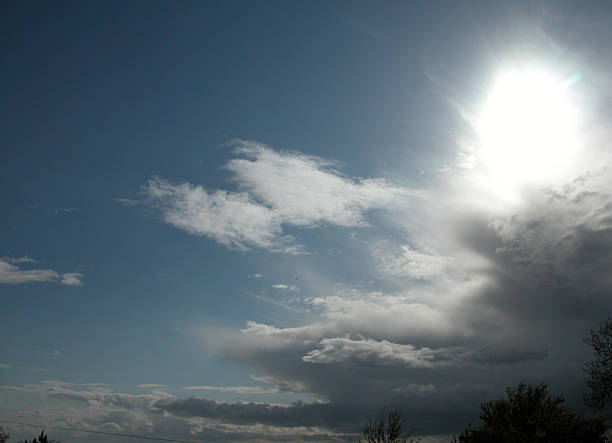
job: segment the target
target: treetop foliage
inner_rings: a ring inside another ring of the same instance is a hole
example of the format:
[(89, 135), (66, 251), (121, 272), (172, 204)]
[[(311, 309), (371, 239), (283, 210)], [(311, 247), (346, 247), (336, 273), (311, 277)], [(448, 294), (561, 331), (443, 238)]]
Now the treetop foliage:
[(585, 404), (595, 410), (603, 410), (612, 406), (612, 319), (610, 318), (601, 323), (599, 329), (590, 331), (590, 336), (585, 339), (585, 342), (591, 346), (595, 355), (595, 359), (585, 365), (586, 382), (590, 392), (585, 396)]
[(509, 386), (506, 390), (507, 398), (481, 404), (481, 419), (484, 423), (476, 428), (470, 427), (462, 432), (458, 438), (453, 437), (453, 443), (488, 443), (492, 442), (503, 443), (573, 443), (577, 442), (594, 443), (606, 442), (605, 435), (607, 428), (602, 418), (584, 418), (568, 409), (563, 398), (550, 395), (547, 384), (531, 386), (522, 381), (517, 387)]
[(385, 414), (385, 410), (375, 419), (367, 424), (363, 430), (363, 437), (359, 443), (418, 443), (418, 440), (410, 440), (410, 433), (403, 431), (404, 421), (401, 411), (398, 409), (394, 409)]

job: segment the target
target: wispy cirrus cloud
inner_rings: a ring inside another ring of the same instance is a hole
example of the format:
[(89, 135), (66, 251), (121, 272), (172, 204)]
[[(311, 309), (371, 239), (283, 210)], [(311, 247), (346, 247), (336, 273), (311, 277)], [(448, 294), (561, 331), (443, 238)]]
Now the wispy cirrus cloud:
[(283, 225), (310, 228), (325, 224), (349, 227), (368, 226), (366, 212), (373, 209), (389, 209), (420, 193), (393, 184), (383, 179), (364, 179), (347, 177), (339, 171), (337, 164), (318, 157), (295, 152), (277, 151), (263, 144), (241, 140), (234, 140), (234, 152), (238, 157), (229, 161), (225, 167), (232, 173), (232, 181), (239, 187), (237, 192), (221, 190), (209, 191), (200, 186), (187, 183), (173, 183), (162, 178), (151, 179), (143, 188), (150, 204), (159, 209), (165, 222), (195, 235), (207, 236), (229, 247), (245, 250), (255, 246), (277, 252), (298, 253), (303, 251), (303, 247), (296, 243), (295, 239), (284, 232)]
[(0, 260), (0, 283), (9, 284), (17, 284), (37, 282), (50, 282), (73, 286), (82, 285), (82, 279), (83, 275), (80, 273), (69, 273), (61, 274), (54, 270), (50, 269), (23, 269), (15, 264), (33, 263), (37, 263), (37, 261), (28, 257), (15, 258), (3, 257)]

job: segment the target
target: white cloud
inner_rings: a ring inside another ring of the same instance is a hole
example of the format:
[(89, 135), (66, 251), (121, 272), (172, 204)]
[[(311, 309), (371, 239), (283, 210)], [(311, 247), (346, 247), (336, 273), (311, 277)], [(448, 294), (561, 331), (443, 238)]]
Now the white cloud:
[(50, 269), (22, 269), (14, 264), (29, 263), (35, 263), (37, 261), (28, 257), (14, 258), (4, 257), (0, 259), (0, 283), (11, 284), (18, 284), (36, 282), (47, 282), (60, 283), (66, 285), (81, 285), (82, 274), (78, 273), (66, 273), (60, 275), (57, 271)]
[(380, 272), (387, 276), (414, 279), (430, 279), (441, 276), (445, 272), (448, 267), (448, 263), (451, 259), (447, 257), (443, 257), (426, 248), (420, 251), (412, 248), (408, 245), (395, 245), (388, 241), (382, 241), (376, 243), (372, 248), (372, 252), (377, 261), (378, 268)]
[(312, 226), (322, 222), (344, 226), (358, 226), (367, 224), (362, 214), (368, 209), (389, 207), (398, 203), (399, 198), (417, 195), (406, 189), (397, 187), (382, 179), (355, 179), (343, 176), (332, 162), (317, 157), (295, 152), (275, 151), (263, 144), (236, 139), (236, 153), (247, 157), (232, 159), (226, 167), (234, 174), (234, 179), (242, 189), (255, 196), (274, 211), (281, 213), (284, 222), (298, 226)]
[(25, 263), (38, 263), (38, 261), (32, 258), (25, 256), (23, 257), (17, 257), (13, 258), (9, 257), (2, 257), (1, 256), (0, 261), (4, 261), (12, 264)]
[(17, 267), (4, 260), (0, 260), (0, 283), (13, 284), (17, 284), (33, 282), (56, 282), (60, 279), (60, 275), (56, 271), (49, 269), (36, 269), (24, 270)]
[(297, 291), (300, 289), (296, 286), (294, 285), (278, 284), (274, 284), (276, 285), (272, 285), (272, 288), (279, 290), (288, 291)]
[(250, 279), (261, 279), (263, 277), (262, 274), (256, 273), (254, 274), (249, 274), (248, 277)]
[(157, 384), (138, 384), (140, 385), (136, 385), (140, 388), (151, 388), (158, 389), (165, 388), (165, 385)]
[(466, 349), (457, 347), (453, 348), (430, 349), (426, 347), (418, 348), (411, 345), (404, 345), (390, 342), (386, 340), (378, 341), (370, 339), (353, 340), (348, 338), (327, 338), (320, 341), (317, 349), (312, 350), (301, 359), (306, 363), (326, 364), (337, 363), (349, 360), (354, 361), (369, 362), (381, 365), (390, 364), (399, 364), (417, 368), (430, 368), (463, 364), (465, 359)]
[(519, 362), (545, 359), (548, 354), (546, 350), (487, 349), (489, 348), (474, 349), (464, 346), (433, 348), (424, 347), (418, 348), (412, 345), (395, 343), (385, 340), (378, 341), (368, 338), (362, 338), (355, 340), (344, 337), (322, 339), (315, 348), (302, 357), (302, 361), (309, 363), (322, 364), (333, 364), (347, 362), (354, 364), (367, 364), (380, 366), (391, 365), (397, 365), (418, 368), (444, 368), (480, 364), (509, 364)]
[(187, 183), (174, 184), (160, 178), (149, 180), (145, 189), (150, 199), (161, 211), (165, 222), (194, 235), (208, 236), (228, 247), (245, 250), (250, 246), (256, 246), (278, 252), (298, 252), (299, 248), (294, 245), (291, 237), (282, 233), (280, 215), (258, 203), (247, 193), (231, 193), (220, 190), (210, 193), (200, 186), (195, 186)]
[(343, 176), (332, 163), (316, 157), (294, 152), (280, 152), (258, 143), (236, 140), (235, 153), (244, 157), (232, 159), (226, 166), (233, 174), (233, 181), (239, 186), (239, 193), (222, 190), (208, 191), (201, 186), (186, 183), (176, 184), (161, 178), (151, 179), (144, 189), (150, 203), (159, 209), (165, 222), (195, 235), (207, 236), (226, 246), (243, 250), (253, 246), (276, 252), (297, 253), (304, 251), (293, 238), (283, 231), (283, 225), (311, 228), (323, 224), (352, 227), (369, 225), (364, 214), (371, 209), (384, 208), (389, 209), (418, 194), (407, 189), (396, 186), (382, 179), (357, 179)]
[(75, 272), (76, 273), (66, 273), (62, 274), (60, 283), (65, 285), (74, 286), (79, 286), (83, 284), (82, 282), (83, 274)]

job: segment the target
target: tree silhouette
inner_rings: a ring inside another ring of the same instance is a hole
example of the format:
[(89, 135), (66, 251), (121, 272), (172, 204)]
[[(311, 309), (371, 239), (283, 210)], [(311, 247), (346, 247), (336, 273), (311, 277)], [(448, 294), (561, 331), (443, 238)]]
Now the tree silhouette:
[(364, 437), (360, 439), (360, 443), (418, 443), (418, 441), (410, 440), (410, 434), (403, 431), (404, 421), (400, 409), (394, 409), (385, 414), (384, 410), (378, 417), (371, 422), (367, 423), (363, 430)]
[(10, 435), (6, 432), (4, 430), (2, 426), (0, 426), (0, 443), (5, 443), (10, 437)]
[(595, 410), (602, 410), (612, 406), (612, 319), (609, 318), (601, 323), (599, 329), (590, 331), (590, 336), (585, 339), (585, 342), (593, 348), (595, 359), (585, 365), (586, 381), (590, 391), (585, 397), (585, 404)]
[(551, 395), (546, 384), (531, 386), (522, 381), (517, 387), (510, 386), (506, 389), (507, 399), (502, 399), (481, 404), (481, 412), (480, 417), (484, 424), (476, 428), (469, 427), (460, 434), (458, 438), (453, 437), (452, 443), (547, 443), (551, 442), (560, 443), (604, 443), (607, 427), (602, 418), (585, 418), (571, 411), (564, 405), (565, 401), (562, 397), (556, 397)]
[(61, 443), (58, 441), (52, 440), (48, 440), (48, 436), (46, 435), (45, 435), (44, 431), (41, 431), (41, 433), (38, 438), (38, 441), (36, 437), (34, 439), (30, 441), (26, 440), (22, 443)]

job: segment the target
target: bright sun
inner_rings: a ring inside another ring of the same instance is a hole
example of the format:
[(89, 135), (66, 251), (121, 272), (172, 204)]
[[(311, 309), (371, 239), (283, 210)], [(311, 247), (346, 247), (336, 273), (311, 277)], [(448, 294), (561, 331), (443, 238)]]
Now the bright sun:
[(569, 163), (576, 147), (575, 136), (577, 121), (576, 113), (567, 93), (568, 82), (562, 82), (541, 70), (518, 70), (502, 73), (494, 84), (484, 105), (476, 128), (479, 138), (479, 155), (489, 185), (501, 192), (510, 192), (527, 183), (542, 183), (556, 178), (562, 173)]

